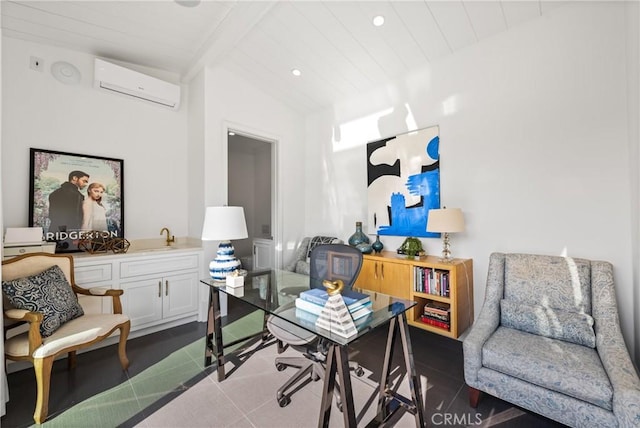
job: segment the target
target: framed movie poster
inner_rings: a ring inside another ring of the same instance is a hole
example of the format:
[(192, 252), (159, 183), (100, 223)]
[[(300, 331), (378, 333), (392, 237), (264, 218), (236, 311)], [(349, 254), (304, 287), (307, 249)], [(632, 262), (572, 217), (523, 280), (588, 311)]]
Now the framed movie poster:
[(30, 177), (29, 226), (39, 226), (43, 228), (44, 240), (56, 243), (56, 252), (79, 252), (78, 244), (81, 239), (91, 238), (91, 232), (107, 232), (109, 237), (124, 238), (123, 160), (30, 148)]

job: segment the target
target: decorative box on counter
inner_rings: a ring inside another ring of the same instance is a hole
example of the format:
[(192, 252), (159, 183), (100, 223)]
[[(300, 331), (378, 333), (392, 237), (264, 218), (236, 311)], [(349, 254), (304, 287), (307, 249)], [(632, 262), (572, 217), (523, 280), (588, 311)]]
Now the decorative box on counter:
[(229, 287), (237, 288), (238, 287), (243, 287), (244, 285), (244, 276), (236, 275), (238, 276), (230, 275), (226, 277), (226, 285)]

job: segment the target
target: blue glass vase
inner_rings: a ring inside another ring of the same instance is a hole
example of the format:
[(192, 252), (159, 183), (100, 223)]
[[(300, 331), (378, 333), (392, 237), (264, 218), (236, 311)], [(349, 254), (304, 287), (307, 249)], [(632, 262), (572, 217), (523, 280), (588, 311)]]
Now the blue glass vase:
[(362, 222), (356, 222), (356, 230), (354, 234), (349, 237), (348, 241), (349, 245), (355, 247), (359, 244), (364, 243), (369, 244), (370, 240), (367, 236), (367, 235), (363, 233), (362, 228)]
[(379, 236), (380, 235), (376, 235), (376, 239), (371, 246), (373, 250), (377, 253), (379, 253), (383, 250), (384, 246), (382, 242), (380, 241)]

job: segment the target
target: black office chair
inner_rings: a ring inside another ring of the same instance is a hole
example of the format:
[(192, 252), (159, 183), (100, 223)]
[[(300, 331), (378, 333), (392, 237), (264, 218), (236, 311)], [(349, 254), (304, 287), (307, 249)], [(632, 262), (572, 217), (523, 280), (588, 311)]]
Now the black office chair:
[[(303, 356), (299, 357), (277, 357), (275, 363), (278, 371), (282, 371), (289, 367), (295, 367), (299, 369), (288, 381), (277, 390), (277, 400), (280, 406), (284, 407), (290, 403), (291, 399), (286, 393), (291, 387), (308, 375), (315, 381), (323, 377), (325, 370), (324, 364), (327, 351), (327, 346), (326, 342), (314, 334), (273, 315), (267, 321), (268, 330), (279, 341), (302, 352)], [(310, 257), (310, 288), (324, 288), (322, 282), (326, 279), (333, 281), (339, 279), (343, 280), (345, 289), (351, 289), (360, 271), (362, 264), (362, 253), (356, 248), (341, 244), (327, 244), (315, 247), (312, 251)], [(282, 306), (281, 311), (296, 311), (295, 302)], [(364, 372), (361, 367), (349, 365), (355, 370), (357, 375), (361, 376)], [(339, 388), (335, 388), (339, 409), (341, 406)]]

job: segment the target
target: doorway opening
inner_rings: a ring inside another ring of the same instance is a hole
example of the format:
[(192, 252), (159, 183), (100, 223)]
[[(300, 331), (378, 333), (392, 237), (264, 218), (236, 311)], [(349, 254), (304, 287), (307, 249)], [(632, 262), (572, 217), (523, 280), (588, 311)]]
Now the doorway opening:
[(228, 175), (228, 205), (244, 207), (248, 235), (247, 239), (234, 241), (235, 254), (241, 261), (244, 270), (275, 268), (274, 221), (275, 215), (275, 171), (274, 164), (275, 142), (238, 131), (229, 129), (227, 133)]

